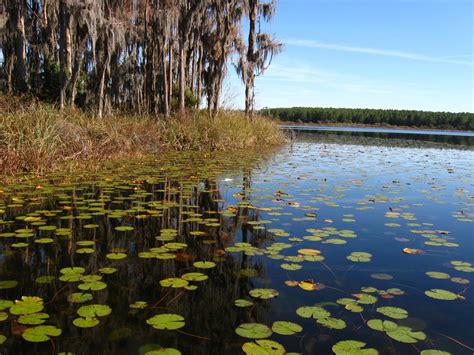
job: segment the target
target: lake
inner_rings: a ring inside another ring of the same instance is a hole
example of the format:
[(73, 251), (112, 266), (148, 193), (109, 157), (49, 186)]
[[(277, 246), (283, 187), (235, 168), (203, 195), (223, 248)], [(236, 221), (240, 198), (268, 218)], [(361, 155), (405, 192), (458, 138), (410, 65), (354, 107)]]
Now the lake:
[(14, 184), (0, 185), (0, 353), (17, 354), (47, 353), (104, 354), (273, 354), (292, 353), (321, 354), (472, 354), (474, 345), (474, 297), (472, 288), (474, 265), (474, 144), (472, 136), (393, 132), (295, 131), (293, 142), (275, 151), (256, 153), (169, 153), (143, 160), (112, 162), (101, 172), (57, 173), (46, 176), (25, 178)]

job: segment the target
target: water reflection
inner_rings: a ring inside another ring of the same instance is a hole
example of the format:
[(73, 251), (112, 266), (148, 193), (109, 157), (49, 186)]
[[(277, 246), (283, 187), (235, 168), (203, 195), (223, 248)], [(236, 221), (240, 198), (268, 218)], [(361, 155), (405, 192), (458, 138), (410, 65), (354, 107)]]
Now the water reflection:
[(313, 139), (313, 141), (320, 140), (337, 144), (347, 144), (378, 145), (387, 146), (385, 145), (415, 148), (441, 148), (474, 149), (474, 134), (470, 135), (465, 135), (447, 134), (450, 132), (445, 132), (446, 134), (408, 133), (402, 131), (396, 132), (373, 131), (368, 132), (364, 131), (343, 131), (321, 130), (308, 129), (304, 128), (291, 128), (292, 134), (308, 141)]

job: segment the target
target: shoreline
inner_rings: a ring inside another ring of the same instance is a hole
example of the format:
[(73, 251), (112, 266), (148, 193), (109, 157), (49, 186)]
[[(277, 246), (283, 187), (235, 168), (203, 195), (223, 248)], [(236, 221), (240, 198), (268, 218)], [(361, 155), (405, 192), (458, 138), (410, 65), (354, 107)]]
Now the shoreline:
[(335, 123), (331, 122), (325, 123), (322, 122), (318, 123), (308, 123), (289, 121), (283, 121), (274, 119), (275, 123), (279, 125), (286, 125), (306, 127), (329, 127), (352, 128), (376, 128), (385, 129), (410, 130), (430, 131), (449, 132), (457, 132), (474, 133), (474, 130), (461, 130), (449, 128), (444, 129), (425, 127), (410, 126), (406, 126), (388, 125), (389, 124), (382, 125), (378, 124), (378, 125), (363, 124), (353, 123)]

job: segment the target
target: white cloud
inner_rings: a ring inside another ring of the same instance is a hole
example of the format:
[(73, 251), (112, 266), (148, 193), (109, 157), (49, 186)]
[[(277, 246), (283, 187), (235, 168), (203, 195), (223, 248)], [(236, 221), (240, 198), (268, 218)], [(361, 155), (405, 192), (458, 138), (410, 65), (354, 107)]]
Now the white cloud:
[(288, 39), (283, 42), (287, 45), (300, 46), (300, 47), (325, 49), (348, 52), (368, 54), (400, 58), (404, 59), (430, 62), (465, 65), (474, 66), (474, 61), (458, 60), (451, 57), (435, 57), (399, 51), (389, 50), (377, 48), (358, 47), (345, 45), (321, 42), (312, 40), (292, 39)]

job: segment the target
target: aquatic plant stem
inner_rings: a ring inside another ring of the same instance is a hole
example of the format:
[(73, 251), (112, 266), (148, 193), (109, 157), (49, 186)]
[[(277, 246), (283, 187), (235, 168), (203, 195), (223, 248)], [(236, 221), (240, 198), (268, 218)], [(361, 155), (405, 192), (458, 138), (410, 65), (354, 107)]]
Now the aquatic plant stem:
[(467, 345), (456, 339), (444, 334), (435, 332), (435, 333), (444, 337), (450, 340), (467, 349), (471, 351), (474, 351), (474, 348), (471, 347)]
[(200, 339), (205, 340), (206, 340), (210, 341), (211, 339), (206, 337), (193, 334), (189, 333), (186, 332), (178, 329), (179, 330), (175, 330), (178, 332), (185, 335)]

